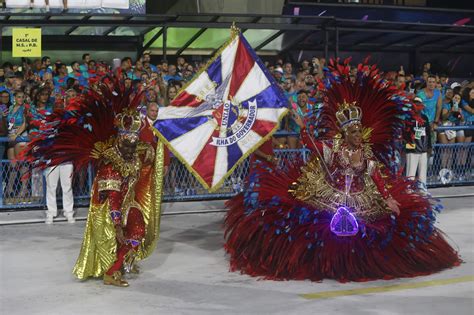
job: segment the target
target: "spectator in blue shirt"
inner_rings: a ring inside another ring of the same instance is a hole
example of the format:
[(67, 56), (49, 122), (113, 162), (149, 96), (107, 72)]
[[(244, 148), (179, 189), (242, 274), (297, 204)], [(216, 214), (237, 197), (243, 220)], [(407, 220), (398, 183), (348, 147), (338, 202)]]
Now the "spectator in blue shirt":
[(295, 89), (295, 79), (291, 78), (289, 78), (283, 82), (283, 89), (285, 97), (289, 100), (293, 102), (296, 102), (296, 99), (297, 93)]
[(41, 69), (37, 72), (38, 76), (42, 79), (45, 73), (51, 73), (53, 72), (51, 68), (51, 61), (50, 57), (46, 56), (43, 56), (41, 60)]
[[(458, 126), (464, 122), (464, 117), (462, 113), (462, 99), (460, 93), (455, 93), (453, 96), (451, 101), (442, 105), (442, 112), (441, 114), (442, 126)], [(438, 137), (441, 143), (445, 144), (448, 143), (454, 143), (455, 137), (457, 142), (464, 142), (464, 130), (448, 130), (439, 132)]]
[[(299, 126), (293, 118), (293, 117), (298, 116), (304, 119), (311, 115), (313, 112), (313, 106), (309, 103), (309, 99), (308, 92), (304, 90), (300, 90), (297, 94), (297, 103), (292, 105), (291, 113), (291, 117), (289, 121), (289, 131), (294, 132), (299, 134), (301, 132), (301, 128)], [(299, 136), (288, 136), (287, 142), (290, 149), (297, 149), (299, 146)]]
[(183, 70), (183, 81), (188, 82), (192, 80), (194, 76), (194, 69), (192, 65), (188, 64), (187, 64)]
[(131, 80), (136, 80), (140, 78), (136, 76), (132, 68), (132, 61), (131, 57), (124, 57), (121, 61), (121, 65), (120, 69), (122, 74), (122, 76), (129, 78)]
[(13, 101), (14, 81), (15, 77), (16, 78), (15, 74), (11, 71), (9, 71), (5, 73), (5, 81), (4, 85), (0, 85), (0, 92), (4, 91), (8, 92), (10, 96), (10, 100)]
[(147, 68), (149, 64), (149, 67), (151, 71), (152, 72), (157, 72), (157, 67), (151, 63), (151, 58), (150, 53), (146, 52), (142, 55), (142, 61), (144, 66), (147, 65)]
[(87, 73), (89, 69), (89, 64), (88, 66), (90, 59), (91, 61), (91, 57), (89, 53), (86, 53), (82, 55), (82, 58), (83, 64), (80, 65), (80, 71), (84, 73), (84, 72)]
[[(465, 125), (470, 127), (474, 127), (474, 88), (466, 88), (463, 93), (463, 98), (464, 102), (462, 105), (463, 114), (465, 119)], [(461, 159), (462, 165), (460, 167), (465, 171), (470, 170), (474, 170), (474, 155), (472, 151), (472, 147), (470, 148), (463, 148), (461, 154)], [(474, 129), (467, 129), (463, 132), (465, 132), (465, 136), (464, 143), (471, 143), (473, 139), (474, 133)], [(470, 164), (466, 165), (468, 158), (469, 154), (469, 150), (471, 150), (470, 157), (471, 155)]]
[(164, 76), (164, 80), (167, 84), (170, 80), (178, 81), (182, 81), (182, 77), (177, 74), (177, 69), (175, 65), (170, 64), (168, 67), (168, 74)]
[(68, 71), (66, 65), (62, 63), (60, 63), (56, 65), (56, 72), (53, 78), (53, 80), (55, 88), (63, 88), (63, 90), (66, 86), (67, 80), (69, 76), (68, 75)]
[(6, 193), (7, 197), (14, 197), (14, 184), (21, 186), (20, 193), (20, 197), (25, 197), (27, 192), (27, 186), (25, 182), (19, 183), (16, 180), (19, 173), (21, 177), (27, 170), (23, 164), (17, 162), (20, 156), (20, 152), (26, 147), (25, 139), (27, 136), (26, 128), (27, 129), (25, 97), (24, 92), (20, 91), (15, 92), (13, 104), (10, 104), (7, 115), (8, 131), (8, 136), (10, 141), (8, 144), (7, 155), (10, 162), (10, 173), (8, 181), (8, 185), (6, 188)]
[(80, 66), (78, 62), (76, 61), (75, 61), (71, 63), (71, 66), (73, 71), (70, 74), (69, 72), (69, 77), (77, 80), (80, 86), (85, 87), (89, 86), (88, 85), (88, 77), (85, 76), (83, 72), (80, 71)]
[[(464, 97), (463, 96), (463, 101), (461, 105), (463, 112), (462, 110), (465, 120), (465, 124), (469, 126), (474, 126), (474, 89), (472, 88), (466, 88), (463, 93)], [(474, 130), (465, 130), (466, 142), (472, 142), (472, 139), (474, 134)]]
[[(8, 135), (8, 116), (10, 104), (10, 94), (6, 91), (1, 91), (0, 94), (0, 137), (4, 137)], [(1, 141), (0, 142), (0, 160), (4, 158), (5, 153), (7, 145), (7, 142)]]
[[(441, 118), (442, 122), (442, 126), (459, 126), (465, 121), (461, 111), (461, 95), (455, 92), (450, 103), (443, 104)], [(464, 164), (462, 160), (464, 155), (458, 153), (454, 159), (452, 152), (441, 151), (441, 164), (440, 177), (443, 177), (443, 173), (449, 172), (453, 165), (457, 165), (457, 175), (462, 176), (459, 172), (460, 166)], [(464, 142), (464, 130), (443, 130), (439, 132), (438, 137), (440, 143), (445, 144), (459, 142)], [(457, 164), (452, 161), (456, 159)]]
[[(435, 88), (436, 86), (436, 77), (430, 74), (427, 79), (427, 83), (426, 87), (417, 92), (417, 96), (421, 99), (424, 106), (422, 113), (426, 115), (429, 121), (431, 130), (434, 130), (440, 122), (440, 118), (442, 107), (442, 99), (441, 92)], [(431, 135), (432, 139), (432, 143), (436, 143), (436, 133), (433, 131)]]

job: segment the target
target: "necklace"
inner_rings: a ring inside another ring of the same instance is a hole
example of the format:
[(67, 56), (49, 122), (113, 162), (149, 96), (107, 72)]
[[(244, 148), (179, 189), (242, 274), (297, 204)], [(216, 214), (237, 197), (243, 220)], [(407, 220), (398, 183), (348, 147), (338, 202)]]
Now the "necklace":
[(352, 149), (346, 146), (344, 147), (344, 151), (348, 152), (347, 153), (347, 157), (344, 153), (343, 156), (345, 158), (347, 165), (349, 165), (353, 167), (359, 167), (362, 163), (362, 157), (360, 156), (358, 160), (359, 161), (354, 161), (353, 156), (357, 154), (360, 150), (360, 148), (358, 148)]

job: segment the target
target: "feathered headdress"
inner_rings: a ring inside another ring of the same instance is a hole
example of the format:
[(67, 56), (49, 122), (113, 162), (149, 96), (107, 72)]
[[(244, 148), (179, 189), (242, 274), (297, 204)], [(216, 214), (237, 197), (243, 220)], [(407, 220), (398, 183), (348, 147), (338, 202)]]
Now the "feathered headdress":
[(42, 169), (68, 162), (73, 162), (76, 171), (87, 168), (90, 163), (95, 164), (100, 160), (102, 152), (111, 146), (118, 135), (123, 135), (129, 137), (137, 137), (141, 124), (136, 107), (140, 104), (142, 96), (140, 91), (125, 88), (124, 84), (116, 77), (107, 77), (101, 84), (97, 91), (90, 90), (85, 94), (72, 100), (65, 109), (57, 109), (52, 114), (47, 116), (35, 138), (30, 142), (23, 153), (23, 157), (32, 164), (33, 168), (38, 167)]
[(380, 70), (374, 65), (368, 65), (368, 58), (362, 64), (357, 65), (357, 72), (351, 73), (356, 79), (351, 81), (350, 59), (346, 59), (343, 63), (339, 65), (339, 59), (330, 61), (329, 67), (326, 71), (326, 78), (319, 82), (318, 88), (322, 96), (323, 106), (319, 118), (313, 122), (314, 128), (325, 131), (320, 135), (320, 139), (332, 140), (341, 137), (341, 132), (348, 126), (354, 123), (361, 123), (364, 142), (370, 144), (375, 155), (387, 165), (391, 163), (387, 162), (387, 155), (393, 154), (396, 149), (393, 140), (399, 138), (403, 129), (403, 122), (413, 115), (412, 104), (408, 98), (394, 86), (382, 79)]

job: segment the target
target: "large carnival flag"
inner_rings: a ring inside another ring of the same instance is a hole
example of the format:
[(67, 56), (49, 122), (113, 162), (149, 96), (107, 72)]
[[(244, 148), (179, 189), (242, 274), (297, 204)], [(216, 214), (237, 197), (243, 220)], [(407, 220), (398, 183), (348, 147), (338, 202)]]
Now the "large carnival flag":
[(154, 125), (159, 137), (208, 191), (214, 191), (222, 185), (226, 177), (230, 175), (237, 165), (272, 136), (277, 129), (281, 118), (287, 113), (288, 103), (281, 90), (244, 37), (237, 29), (233, 28), (230, 39), (211, 60), (208, 64), (172, 101), (168, 107), (160, 108), (157, 121)]

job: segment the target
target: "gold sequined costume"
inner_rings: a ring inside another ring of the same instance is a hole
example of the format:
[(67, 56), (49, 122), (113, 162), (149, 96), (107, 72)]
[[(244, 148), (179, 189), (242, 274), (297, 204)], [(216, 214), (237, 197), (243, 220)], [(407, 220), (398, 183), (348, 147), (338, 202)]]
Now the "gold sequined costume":
[(71, 100), (65, 109), (58, 108), (50, 115), (45, 118), (40, 127), (38, 137), (29, 143), (24, 157), (37, 168), (43, 169), (68, 162), (73, 163), (76, 172), (85, 172), (90, 168), (96, 173), (91, 193), (91, 198), (84, 239), (79, 257), (73, 271), (76, 277), (82, 280), (91, 277), (103, 277), (104, 283), (124, 287), (129, 285), (122, 277), (124, 271), (137, 272), (134, 261), (147, 257), (152, 253), (159, 235), (163, 172), (163, 145), (141, 135), (144, 126), (136, 107), (141, 103), (143, 96), (140, 86), (131, 88), (125, 86), (121, 76), (104, 78), (97, 84), (97, 88)]
[[(81, 251), (73, 271), (76, 277), (83, 280), (89, 277), (100, 277), (112, 267), (117, 258), (117, 252), (118, 248), (115, 233), (114, 225), (110, 215), (111, 205), (121, 204), (123, 226), (131, 225), (135, 222), (127, 222), (127, 212), (131, 209), (138, 209), (143, 217), (144, 225), (144, 231), (143, 238), (133, 254), (139, 260), (148, 257), (156, 246), (159, 234), (163, 171), (163, 144), (158, 144), (156, 151), (156, 156), (151, 158), (152, 147), (144, 143), (139, 146), (137, 154), (132, 162), (126, 162), (121, 159), (114, 146), (107, 148), (103, 162), (98, 171), (93, 184), (91, 196), (91, 202)], [(116, 193), (108, 193), (106, 198), (101, 199), (101, 192), (118, 192)], [(147, 153), (149, 160), (145, 162)]]

